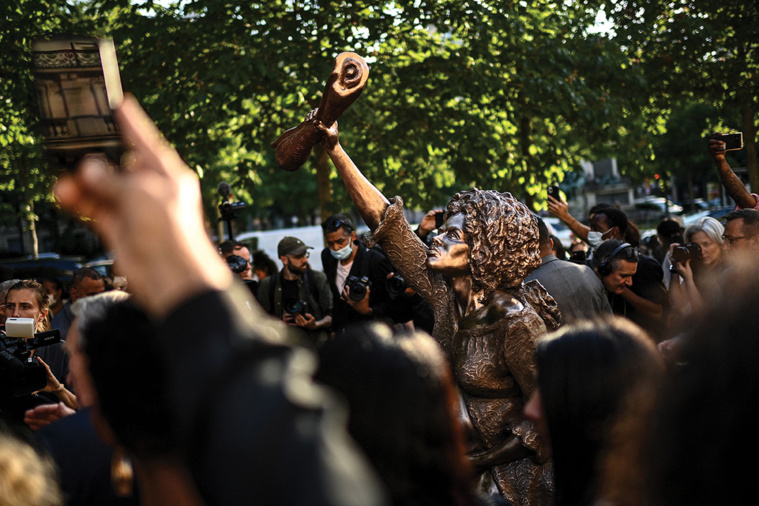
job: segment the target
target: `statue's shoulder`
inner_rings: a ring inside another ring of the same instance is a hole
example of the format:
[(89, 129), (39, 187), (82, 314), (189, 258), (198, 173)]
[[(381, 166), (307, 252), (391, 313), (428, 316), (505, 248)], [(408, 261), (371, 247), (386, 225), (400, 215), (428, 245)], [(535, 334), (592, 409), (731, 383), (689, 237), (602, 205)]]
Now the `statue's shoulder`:
[(470, 329), (488, 327), (495, 325), (508, 325), (514, 318), (522, 316), (526, 308), (524, 304), (511, 294), (500, 291), (496, 291), (490, 295), (486, 304), (466, 316), (460, 323), (460, 328), (466, 328)]

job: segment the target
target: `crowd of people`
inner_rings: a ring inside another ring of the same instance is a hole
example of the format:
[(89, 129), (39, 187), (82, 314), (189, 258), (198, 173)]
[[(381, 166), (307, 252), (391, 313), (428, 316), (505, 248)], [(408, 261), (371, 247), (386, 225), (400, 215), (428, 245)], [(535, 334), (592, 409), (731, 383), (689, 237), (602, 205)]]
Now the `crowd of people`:
[[(312, 123), (371, 234), (359, 239), (352, 218), (338, 213), (323, 220), (322, 272), (312, 269), (308, 259), (314, 248), (297, 237), (283, 237), (277, 251), (282, 268), (264, 254), (232, 240), (214, 246), (205, 235), (197, 176), (182, 162), (132, 97), (114, 113), (132, 153), (127, 170), (113, 171), (99, 157), (86, 157), (77, 172), (62, 177), (54, 189), (62, 207), (88, 220), (117, 258), (122, 285), (87, 267), (75, 272), (68, 286), (55, 279), (10, 279), (0, 283), (3, 353), (0, 368), (0, 495), (7, 504), (187, 504), (474, 505), (697, 504), (732, 503), (748, 494), (750, 466), (734, 466), (737, 456), (756, 449), (749, 413), (758, 392), (753, 366), (757, 341), (750, 313), (759, 292), (759, 198), (731, 179), (721, 143), (713, 140), (709, 148), (737, 209), (721, 220), (703, 218), (686, 227), (669, 218), (657, 226), (657, 244), (642, 244), (638, 228), (614, 205), (596, 205), (584, 220), (573, 217), (562, 199), (549, 197), (549, 211), (572, 228), (576, 239), (565, 252), (544, 221), (509, 193), (472, 189), (455, 194), (444, 210), (431, 210), (414, 230), (404, 218), (402, 198), (387, 199), (364, 177), (340, 144), (337, 124)], [(15, 336), (12, 330), (27, 321), (36, 335)]]

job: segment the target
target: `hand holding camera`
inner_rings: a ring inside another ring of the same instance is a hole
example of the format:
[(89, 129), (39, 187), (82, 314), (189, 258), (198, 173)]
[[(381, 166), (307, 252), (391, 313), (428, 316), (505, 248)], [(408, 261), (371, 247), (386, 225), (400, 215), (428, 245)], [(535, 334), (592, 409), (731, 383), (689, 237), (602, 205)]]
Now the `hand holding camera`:
[(674, 242), (670, 248), (670, 257), (672, 261), (672, 265), (670, 265), (670, 272), (678, 274), (686, 280), (692, 279), (693, 275), (693, 267), (701, 263), (702, 255), (702, 251), (700, 245), (690, 242), (683, 245)]
[(342, 296), (345, 301), (356, 311), (363, 315), (370, 315), (374, 313), (369, 304), (369, 298), (372, 283), (367, 276), (360, 277), (354, 276), (349, 276), (346, 281)]
[(316, 321), (314, 316), (309, 313), (310, 309), (307, 301), (293, 298), (284, 301), (283, 306), (283, 314), (282, 319), (289, 325), (312, 329), (317, 328), (315, 327)]

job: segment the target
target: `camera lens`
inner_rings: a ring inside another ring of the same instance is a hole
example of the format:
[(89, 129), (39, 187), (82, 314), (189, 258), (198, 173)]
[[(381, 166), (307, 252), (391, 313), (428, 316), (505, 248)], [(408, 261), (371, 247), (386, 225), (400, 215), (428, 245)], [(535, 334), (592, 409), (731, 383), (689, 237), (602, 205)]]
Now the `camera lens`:
[(302, 309), (302, 305), (300, 300), (296, 299), (289, 299), (284, 302), (283, 307), (286, 313), (295, 314), (300, 313)]
[(407, 282), (405, 280), (402, 276), (396, 274), (387, 280), (387, 290), (391, 296), (396, 296), (401, 295), (405, 291), (408, 286)]
[(678, 246), (673, 248), (672, 255), (673, 260), (678, 263), (683, 263), (687, 261), (691, 258), (690, 249), (686, 246)]
[(232, 271), (239, 274), (245, 272), (248, 266), (248, 262), (243, 257), (236, 255), (231, 255), (226, 258), (226, 261)]
[(370, 285), (370, 282), (366, 276), (359, 279), (352, 276), (348, 278), (349, 288), (349, 292), (348, 294), (351, 301), (357, 302), (362, 300), (366, 296), (367, 290)]

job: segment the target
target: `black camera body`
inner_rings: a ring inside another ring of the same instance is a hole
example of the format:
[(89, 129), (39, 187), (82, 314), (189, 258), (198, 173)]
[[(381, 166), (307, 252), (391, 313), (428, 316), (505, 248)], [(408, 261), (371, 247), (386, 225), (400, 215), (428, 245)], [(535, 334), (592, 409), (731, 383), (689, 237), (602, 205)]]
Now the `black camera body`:
[(700, 245), (690, 242), (689, 242), (684, 245), (680, 245), (673, 248), (672, 253), (672, 258), (674, 262), (682, 264), (689, 260), (693, 263), (699, 262), (702, 258), (702, 251)]
[(248, 267), (248, 261), (242, 257), (238, 255), (231, 255), (226, 258), (227, 264), (233, 272), (240, 274), (246, 271)]
[(349, 288), (348, 293), (349, 299), (355, 302), (361, 301), (366, 296), (367, 290), (373, 285), (366, 275), (359, 278), (356, 276), (349, 276), (346, 281), (346, 285)]
[(223, 220), (233, 220), (237, 218), (238, 212), (244, 210), (246, 207), (246, 203), (242, 202), (231, 202), (228, 200), (224, 200), (219, 206), (220, 213)]
[(394, 274), (392, 277), (388, 278), (387, 283), (387, 290), (390, 296), (393, 298), (397, 297), (403, 294), (408, 286), (409, 286), (407, 282), (403, 277), (398, 274)]
[(283, 310), (287, 313), (295, 315), (296, 314), (300, 314), (304, 316), (310, 312), (309, 304), (306, 300), (294, 299), (288, 299), (283, 302)]
[(29, 361), (32, 350), (60, 342), (60, 330), (53, 330), (46, 332), (38, 333), (31, 339), (26, 339), (19, 337), (10, 337), (4, 332), (0, 333), (0, 398), (6, 398), (10, 396), (19, 397), (43, 389), (47, 383), (47, 373), (45, 367), (35, 360)]

